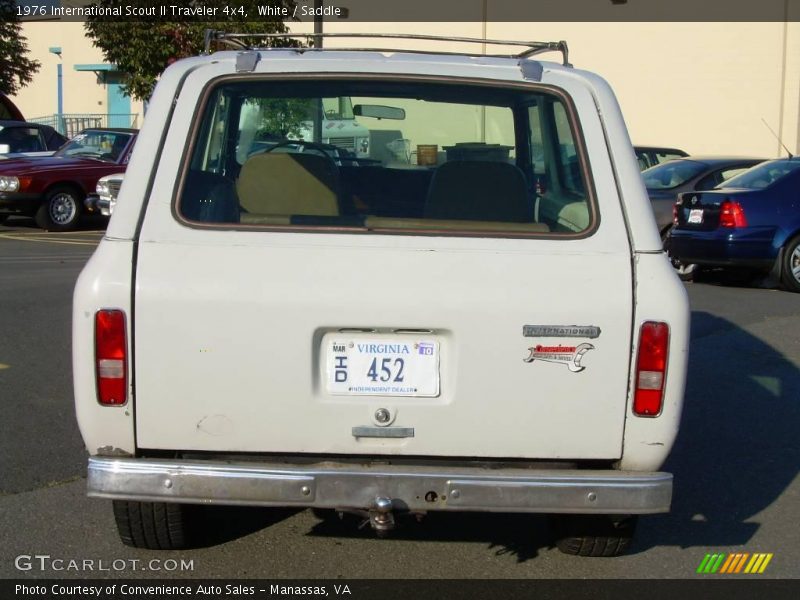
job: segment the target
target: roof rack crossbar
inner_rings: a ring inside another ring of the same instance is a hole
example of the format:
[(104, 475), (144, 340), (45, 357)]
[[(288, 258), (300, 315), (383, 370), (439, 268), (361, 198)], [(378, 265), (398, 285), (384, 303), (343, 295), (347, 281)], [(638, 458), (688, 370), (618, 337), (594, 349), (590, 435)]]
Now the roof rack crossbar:
[[(499, 45), (525, 47), (527, 49), (515, 54), (477, 54), (462, 52), (439, 52), (443, 54), (454, 55), (503, 56), (522, 59), (545, 52), (561, 52), (564, 66), (571, 66), (569, 62), (567, 42), (563, 40), (556, 42), (545, 42), (489, 39), (464, 37), (428, 35), (420, 34), (382, 34), (360, 33), (228, 33), (217, 30), (207, 29), (205, 36), (205, 54), (210, 53), (212, 44), (218, 42), (242, 50), (264, 50), (270, 47), (249, 46), (244, 40), (297, 39), (305, 39), (309, 45), (314, 38), (359, 38), (404, 39), (443, 42), (459, 42), (486, 45)], [(363, 48), (329, 48), (325, 50), (371, 50), (394, 51), (429, 54), (435, 53), (429, 50), (402, 49), (398, 50)], [(294, 48), (301, 52), (322, 50), (314, 47)]]

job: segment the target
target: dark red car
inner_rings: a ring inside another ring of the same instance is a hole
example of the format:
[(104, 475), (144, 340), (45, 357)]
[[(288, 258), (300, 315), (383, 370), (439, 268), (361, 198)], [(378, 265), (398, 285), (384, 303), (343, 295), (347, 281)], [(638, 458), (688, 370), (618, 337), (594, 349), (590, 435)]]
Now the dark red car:
[(137, 134), (136, 129), (108, 128), (86, 129), (62, 147), (51, 157), (46, 157), (11, 159), (0, 162), (0, 223), (11, 215), (33, 216), (39, 226), (46, 230), (63, 231), (74, 229), (78, 224), (84, 210), (84, 199), (88, 193), (94, 192), (97, 180), (106, 175), (124, 172), (131, 154)]

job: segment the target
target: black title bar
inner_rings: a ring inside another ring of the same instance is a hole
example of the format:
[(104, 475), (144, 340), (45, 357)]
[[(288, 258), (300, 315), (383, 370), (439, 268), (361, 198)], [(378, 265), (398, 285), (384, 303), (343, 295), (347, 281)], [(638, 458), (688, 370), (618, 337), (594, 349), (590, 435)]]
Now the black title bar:
[(316, 19), (325, 22), (631, 22), (800, 22), (800, 0), (295, 0), (209, 0), (183, 1), (117, 0), (110, 2), (94, 2), (82, 0), (17, 0), (16, 16), (24, 20), (83, 21), (88, 15), (123, 21), (257, 22), (264, 19), (311, 22)]
[(0, 597), (4, 600), (18, 599), (73, 600), (176, 600), (180, 599), (275, 600), (305, 598), (336, 598), (342, 600), (406, 600), (410, 598), (513, 600), (569, 600), (573, 598), (603, 600), (645, 597), (649, 600), (701, 599), (708, 600), (731, 600), (759, 598), (774, 600), (795, 599), (800, 591), (800, 580), (781, 580), (710, 576), (702, 579), (640, 580), (364, 580), (278, 580), (255, 579), (225, 580), (170, 579), (166, 580), (138, 579), (134, 580), (90, 579), (39, 580), (33, 579), (0, 580)]

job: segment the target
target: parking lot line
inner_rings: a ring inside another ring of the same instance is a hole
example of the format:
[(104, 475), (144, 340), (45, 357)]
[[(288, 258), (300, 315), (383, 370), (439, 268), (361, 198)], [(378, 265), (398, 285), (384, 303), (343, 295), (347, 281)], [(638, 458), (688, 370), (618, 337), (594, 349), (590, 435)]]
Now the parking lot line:
[(60, 264), (75, 263), (84, 263), (92, 254), (81, 254), (62, 257), (28, 257), (8, 258), (0, 257), (0, 265), (34, 265), (54, 263)]
[(16, 231), (11, 233), (16, 235), (27, 236), (31, 235), (34, 236), (38, 235), (55, 236), (93, 235), (105, 235), (105, 230), (89, 230), (67, 231), (50, 231), (34, 230), (32, 231)]
[(51, 236), (55, 234), (18, 234), (0, 234), (0, 238), (18, 241), (38, 242), (60, 244), (75, 245), (94, 246), (98, 245), (96, 241), (90, 241), (83, 239), (52, 239)]

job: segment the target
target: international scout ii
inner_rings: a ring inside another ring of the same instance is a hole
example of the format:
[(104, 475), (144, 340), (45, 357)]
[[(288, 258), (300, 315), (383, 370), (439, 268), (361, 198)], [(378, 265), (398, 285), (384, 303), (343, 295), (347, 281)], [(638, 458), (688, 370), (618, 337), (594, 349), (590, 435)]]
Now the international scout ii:
[[(376, 50), (273, 49), (244, 46), (241, 36), (212, 32), (208, 39), (235, 47), (170, 65), (157, 86), (106, 235), (78, 280), (74, 298), (74, 380), (78, 420), (89, 456), (88, 495), (111, 499), (123, 543), (156, 550), (190, 545), (194, 524), (185, 518), (188, 504), (308, 507), (360, 514), (381, 534), (391, 530), (398, 516), (436, 511), (484, 511), (551, 514), (558, 546), (568, 554), (615, 556), (629, 545), (637, 515), (669, 511), (673, 475), (659, 471), (677, 436), (683, 398), (688, 338), (687, 296), (665, 256), (629, 138), (613, 92), (599, 76), (571, 68), (565, 43), (502, 42), (524, 51), (504, 56)], [(364, 156), (340, 147), (322, 130), (322, 110), (344, 98), (371, 136)], [(561, 51), (562, 64), (535, 59), (543, 51)]]

